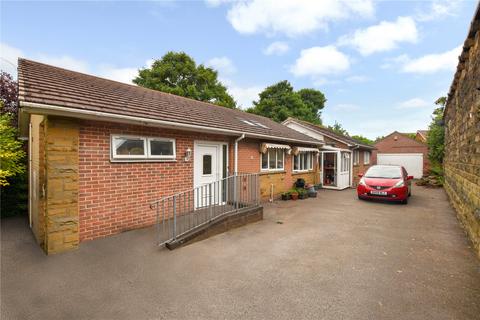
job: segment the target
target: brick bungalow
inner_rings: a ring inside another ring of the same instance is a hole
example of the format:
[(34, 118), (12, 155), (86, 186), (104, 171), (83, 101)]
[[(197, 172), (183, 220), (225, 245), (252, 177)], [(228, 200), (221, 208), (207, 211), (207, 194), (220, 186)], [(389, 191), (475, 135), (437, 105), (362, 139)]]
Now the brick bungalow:
[(292, 118), (288, 118), (283, 124), (301, 133), (323, 142), (324, 144), (320, 151), (319, 160), (319, 179), (322, 183), (324, 188), (336, 189), (340, 190), (349, 187), (356, 186), (359, 180), (358, 173), (364, 173), (374, 162), (371, 157), (372, 151), (376, 148), (370, 145), (367, 145), (350, 137), (338, 134), (332, 130), (318, 125)]
[(76, 248), (80, 242), (114, 234), (127, 230), (152, 225), (155, 217), (149, 207), (151, 201), (219, 179), (235, 172), (259, 173), (261, 199), (276, 198), (282, 192), (290, 188), (295, 180), (303, 177), (307, 182), (315, 183), (318, 176), (315, 171), (318, 149), (323, 143), (267, 118), (157, 91), (104, 79), (59, 68), (20, 58), (18, 72), (20, 111), (20, 130), (29, 140), (30, 199), (29, 204), (30, 225), (37, 240), (48, 254)]
[(377, 141), (374, 145), (376, 149), (373, 153), (373, 161), (378, 164), (392, 164), (404, 166), (408, 173), (416, 178), (420, 178), (425, 174), (427, 174), (429, 169), (428, 150), (428, 146), (424, 143), (412, 138), (405, 134), (395, 131), (385, 137)]
[(475, 249), (480, 257), (480, 75), (480, 3), (477, 8), (461, 53), (455, 75), (448, 95), (446, 107), (444, 112), (445, 134), (445, 155), (444, 159), (445, 189), (460, 221), (463, 225), (473, 244)]

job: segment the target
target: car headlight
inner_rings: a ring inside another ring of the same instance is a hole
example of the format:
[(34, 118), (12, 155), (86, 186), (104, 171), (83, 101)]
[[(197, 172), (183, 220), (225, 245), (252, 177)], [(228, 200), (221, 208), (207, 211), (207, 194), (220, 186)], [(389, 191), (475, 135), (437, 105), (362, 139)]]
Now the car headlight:
[(396, 183), (393, 187), (393, 188), (397, 188), (402, 187), (405, 185), (403, 180), (400, 180), (400, 181)]
[(363, 177), (359, 180), (359, 185), (366, 186), (366, 184)]

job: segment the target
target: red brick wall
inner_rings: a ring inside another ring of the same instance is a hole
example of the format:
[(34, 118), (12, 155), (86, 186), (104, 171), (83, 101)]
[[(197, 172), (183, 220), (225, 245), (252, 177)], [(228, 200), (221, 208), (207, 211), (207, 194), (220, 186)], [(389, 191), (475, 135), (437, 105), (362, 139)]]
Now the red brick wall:
[(375, 163), (377, 162), (377, 153), (423, 153), (423, 170), (424, 174), (428, 173), (430, 163), (428, 159), (428, 146), (425, 144), (417, 141), (397, 132), (395, 132), (375, 144), (376, 149), (372, 154), (372, 162)]
[[(363, 174), (367, 171), (370, 166), (374, 164), (373, 159), (373, 153), (371, 150), (370, 162), (368, 165), (364, 164), (364, 155), (367, 150), (359, 149), (359, 160), (357, 165), (353, 164), (353, 173), (352, 171), (353, 179), (353, 186), (357, 186), (358, 183), (360, 178), (358, 176), (359, 172)], [(353, 150), (352, 152), (352, 162), (353, 160)]]
[[(194, 140), (206, 140), (229, 141), (233, 138), (190, 132), (186, 132), (147, 127), (134, 126), (99, 122), (83, 121), (80, 125), (79, 172), (79, 205), (80, 227), (80, 241), (87, 240), (153, 224), (154, 220), (154, 213), (149, 207), (149, 203), (164, 196), (185, 190), (193, 187), (193, 159), (185, 163), (184, 156), (187, 148), (193, 150)], [(176, 162), (132, 162), (128, 163), (110, 162), (110, 134), (135, 134), (149, 136), (171, 137), (176, 139)]]

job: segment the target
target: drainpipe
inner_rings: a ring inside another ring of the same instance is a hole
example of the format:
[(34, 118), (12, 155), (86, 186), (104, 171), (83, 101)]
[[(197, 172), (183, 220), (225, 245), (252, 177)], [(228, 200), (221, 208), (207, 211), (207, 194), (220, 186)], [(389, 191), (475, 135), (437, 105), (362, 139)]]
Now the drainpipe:
[[(350, 162), (350, 187), (354, 187), (353, 167), (354, 150), (361, 148), (359, 147), (361, 146), (357, 145), (352, 148), (352, 152)], [(360, 165), (360, 163), (357, 164)]]
[(245, 137), (245, 133), (242, 134), (242, 135), (235, 140), (234, 149), (234, 174), (237, 175), (238, 171), (238, 142), (244, 139)]

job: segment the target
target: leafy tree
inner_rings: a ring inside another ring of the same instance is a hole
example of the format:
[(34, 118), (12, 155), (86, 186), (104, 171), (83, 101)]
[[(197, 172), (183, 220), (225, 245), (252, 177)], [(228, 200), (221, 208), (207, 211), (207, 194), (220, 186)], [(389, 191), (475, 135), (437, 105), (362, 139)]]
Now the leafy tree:
[(18, 114), (18, 90), (17, 83), (13, 79), (11, 75), (5, 72), (0, 72), (0, 100), (3, 106), (0, 109), (0, 114), (7, 114), (11, 116), (12, 126), (16, 126)]
[(429, 129), (427, 137), (427, 143), (429, 147), (429, 159), (435, 164), (443, 164), (444, 150), (445, 129), (443, 119), (443, 113), (446, 102), (446, 97), (441, 97), (434, 102), (438, 107), (434, 109), (432, 116), (432, 120), (429, 126)]
[(321, 124), (320, 112), (323, 108), (326, 100), (324, 96), (320, 91), (313, 89), (303, 89), (296, 92), (288, 81), (284, 80), (266, 88), (259, 95), (259, 100), (253, 102), (254, 106), (246, 111), (248, 112), (268, 117), (278, 122), (282, 122), (289, 117), (293, 117), (302, 120), (318, 124)]
[(183, 52), (167, 52), (161, 59), (154, 62), (151, 67), (139, 70), (139, 74), (133, 81), (137, 85), (156, 90), (186, 97), (201, 101), (209, 102), (221, 106), (231, 108), (235, 108), (236, 104), (232, 96), (228, 94), (227, 89), (218, 79), (218, 72), (211, 68), (206, 67), (202, 64), (198, 65), (195, 62), (190, 56)]
[[(11, 183), (7, 179), (25, 172), (25, 165), (23, 161), (25, 153), (22, 147), (22, 142), (17, 139), (17, 129), (11, 126), (12, 119), (13, 115), (6, 113), (0, 114), (0, 186), (6, 186)], [(3, 110), (3, 100), (0, 104)]]
[(310, 122), (318, 124), (322, 124), (321, 117), (321, 112), (325, 105), (326, 99), (324, 94), (318, 90), (307, 88), (305, 88), (298, 91), (298, 93), (303, 101), (311, 111), (313, 119), (312, 118)]
[(343, 128), (341, 124), (336, 121), (335, 122), (333, 126), (328, 126), (328, 128), (332, 130), (338, 134), (347, 136), (349, 135), (346, 129)]
[(373, 145), (374, 143), (374, 141), (367, 138), (361, 135), (354, 135), (350, 137), (361, 142), (364, 144), (369, 145)]
[(374, 141), (374, 143), (378, 142), (378, 141), (383, 139), (384, 138), (386, 137), (384, 136), (377, 136)]
[(23, 143), (17, 139), (17, 131), (16, 127), (18, 112), (18, 89), (17, 84), (9, 74), (2, 72), (0, 74), (0, 177), (1, 199), (0, 203), (1, 207), (0, 211), (2, 217), (20, 214), (25, 214), (27, 208), (28, 192), (28, 180), (26, 172), (25, 153), (23, 147)]

